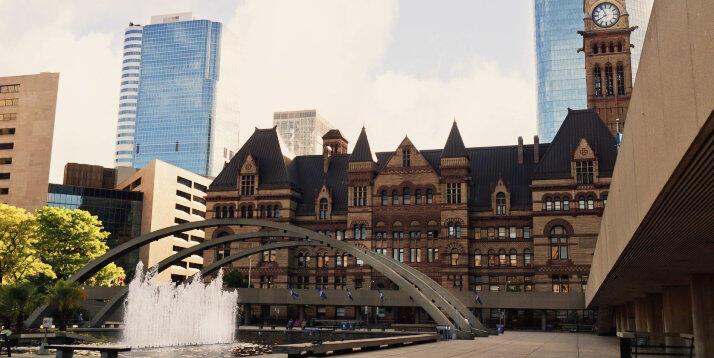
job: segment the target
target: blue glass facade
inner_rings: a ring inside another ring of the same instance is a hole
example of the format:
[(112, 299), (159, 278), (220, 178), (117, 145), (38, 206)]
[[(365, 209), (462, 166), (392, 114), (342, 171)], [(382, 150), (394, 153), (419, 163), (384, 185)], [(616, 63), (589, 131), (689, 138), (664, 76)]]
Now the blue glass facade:
[(215, 106), (215, 98), (219, 67), (221, 24), (207, 20), (193, 20), (147, 25), (143, 27), (140, 72), (140, 80), (136, 114), (135, 147), (133, 158), (134, 167), (141, 168), (156, 158), (201, 175), (210, 175), (209, 163), (211, 143), (211, 127)]
[(571, 0), (535, 0), (535, 34), (536, 50), (537, 120), (538, 134), (541, 142), (548, 142), (552, 140), (567, 114), (567, 108), (580, 109), (586, 108), (587, 101), (584, 54), (576, 52), (582, 45), (582, 38), (577, 32), (584, 28), (583, 2)]

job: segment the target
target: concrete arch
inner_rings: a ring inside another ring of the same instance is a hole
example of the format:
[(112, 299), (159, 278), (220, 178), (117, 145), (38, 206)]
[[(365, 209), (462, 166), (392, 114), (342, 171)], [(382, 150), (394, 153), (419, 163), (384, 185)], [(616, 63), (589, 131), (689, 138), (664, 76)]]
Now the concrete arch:
[[(318, 242), (322, 245), (337, 248), (344, 252), (362, 260), (387, 277), (409, 293), (436, 321), (440, 323), (441, 308), (448, 313), (457, 329), (465, 333), (472, 334), (472, 330), (477, 334), (482, 335), (487, 333), (481, 324), (462, 303), (438, 284), (423, 274), (405, 264), (394, 261), (384, 256), (342, 241), (290, 224), (254, 219), (232, 218), (225, 218), (185, 223), (155, 231), (138, 237), (116, 247), (76, 272), (68, 281), (83, 282), (92, 276), (103, 267), (112, 262), (125, 253), (172, 234), (200, 228), (234, 225), (277, 229), (280, 235), (273, 235), (275, 232), (265, 236), (287, 236), (303, 238)], [(26, 321), (26, 325), (31, 326), (37, 322), (48, 307), (44, 306), (37, 309)]]

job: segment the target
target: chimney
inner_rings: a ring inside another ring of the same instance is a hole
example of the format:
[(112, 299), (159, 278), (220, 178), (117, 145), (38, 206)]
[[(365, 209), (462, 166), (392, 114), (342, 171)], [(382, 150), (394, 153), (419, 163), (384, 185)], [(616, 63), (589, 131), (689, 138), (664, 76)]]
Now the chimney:
[(518, 139), (518, 162), (519, 164), (523, 164), (523, 140), (522, 136), (519, 136)]
[(329, 168), (331, 153), (332, 155), (332, 149), (330, 146), (324, 145), (323, 148), (323, 173), (327, 173)]
[(539, 139), (538, 135), (535, 135), (534, 138), (534, 163), (538, 163), (539, 161)]

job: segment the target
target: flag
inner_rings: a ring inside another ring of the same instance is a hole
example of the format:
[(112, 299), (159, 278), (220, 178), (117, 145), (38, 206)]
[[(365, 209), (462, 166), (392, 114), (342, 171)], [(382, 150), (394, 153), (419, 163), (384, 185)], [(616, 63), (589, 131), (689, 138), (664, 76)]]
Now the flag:
[(385, 301), (386, 299), (384, 295), (379, 287), (377, 287), (377, 290), (380, 295), (380, 297), (381, 301)]
[(618, 132), (617, 135), (616, 139), (617, 143), (617, 147), (618, 146), (621, 144), (623, 137), (622, 133)]
[(475, 300), (481, 305), (483, 305), (482, 301), (481, 301), (480, 297), (477, 292), (476, 287), (475, 289), (474, 287), (473, 292), (475, 296)]
[(290, 289), (290, 295), (294, 298), (298, 298), (299, 296), (291, 287)]
[(319, 297), (323, 300), (327, 300), (327, 297), (324, 291), (318, 286), (315, 288), (317, 289), (319, 293)]
[(349, 288), (346, 287), (345, 290), (347, 293), (348, 298), (352, 301), (353, 299), (353, 297), (349, 289)]

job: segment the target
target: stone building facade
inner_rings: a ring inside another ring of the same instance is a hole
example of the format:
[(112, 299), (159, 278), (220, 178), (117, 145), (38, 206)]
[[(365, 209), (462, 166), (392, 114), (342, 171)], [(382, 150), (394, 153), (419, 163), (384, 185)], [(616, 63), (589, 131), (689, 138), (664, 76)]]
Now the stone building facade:
[[(257, 129), (210, 186), (206, 197), (208, 218), (233, 217), (259, 218), (287, 222), (330, 235), (414, 266), (448, 289), (458, 293), (482, 292), (481, 296), (496, 300), (517, 297), (517, 320), (533, 320), (532, 311), (541, 308), (537, 300), (557, 302), (567, 295), (581, 303), (617, 151), (615, 139), (594, 110), (570, 110), (552, 143), (524, 144), (520, 137), (517, 145), (466, 148), (455, 121), (444, 146), (439, 149), (418, 149), (406, 136), (393, 152), (372, 153), (364, 127), (352, 152), (347, 154), (347, 141), (338, 130), (332, 130), (323, 137), (323, 155), (283, 157), (275, 128)], [(260, 254), (234, 263), (257, 288), (314, 288), (364, 290), (380, 288), (397, 289), (390, 281), (354, 258), (327, 248), (304, 247)], [(230, 254), (262, 243), (258, 239), (204, 252), (204, 265)], [(206, 239), (257, 229), (231, 226), (206, 229)], [(387, 320), (409, 322), (414, 314), (412, 310), (396, 310)], [(355, 307), (347, 307), (347, 313), (337, 314), (333, 306), (318, 311), (317, 317), (349, 316)], [(480, 313), (486, 321), (496, 317), (500, 310)]]

